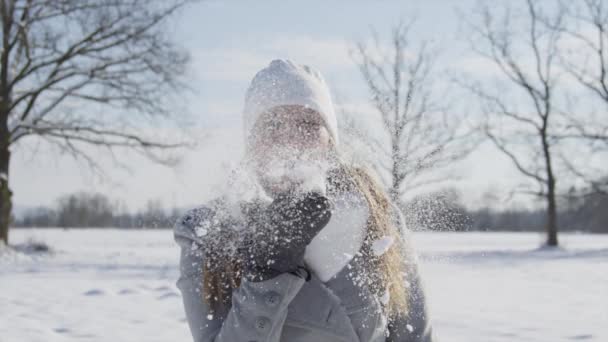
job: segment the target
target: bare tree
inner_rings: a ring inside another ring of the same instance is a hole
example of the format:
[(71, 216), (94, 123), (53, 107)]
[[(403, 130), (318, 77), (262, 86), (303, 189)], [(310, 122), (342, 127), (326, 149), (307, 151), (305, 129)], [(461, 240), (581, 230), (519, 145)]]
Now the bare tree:
[[(563, 32), (565, 36), (571, 39), (570, 49), (561, 54), (562, 65), (569, 75), (573, 77), (582, 87), (599, 100), (602, 107), (598, 117), (592, 113), (572, 113), (568, 116), (569, 120), (567, 132), (562, 133), (558, 137), (585, 143), (590, 147), (592, 153), (608, 152), (608, 113), (606, 109), (608, 101), (608, 6), (603, 0), (585, 0), (562, 5), (569, 24), (550, 28)], [(589, 166), (581, 167), (572, 163), (566, 157), (565, 162), (571, 172), (579, 178), (586, 182), (590, 191), (608, 193), (608, 184), (605, 170), (594, 170)]]
[(372, 42), (370, 47), (364, 42), (358, 42), (353, 55), (371, 95), (373, 105), (379, 116), (387, 140), (378, 137), (366, 136), (365, 140), (370, 147), (379, 157), (374, 166), (379, 174), (387, 173), (391, 176), (387, 186), (391, 198), (397, 203), (402, 204), (402, 196), (407, 192), (425, 185), (449, 179), (451, 177), (438, 175), (432, 172), (462, 158), (470, 152), (470, 148), (465, 148), (461, 143), (462, 136), (458, 135), (459, 127), (453, 117), (454, 113), (448, 113), (438, 100), (433, 75), (436, 59), (436, 51), (425, 42), (415, 46), (410, 43), (409, 34), (413, 21), (407, 23), (401, 22), (393, 28), (390, 38), (390, 44), (384, 45), (375, 32), (372, 33)]
[(175, 147), (181, 144), (160, 142), (150, 130), (156, 120), (169, 117), (168, 96), (180, 85), (179, 81), (187, 61), (187, 55), (173, 43), (165, 29), (167, 19), (185, 4), (185, 0), (1, 0), (0, 15), (2, 27), (2, 40), (0, 48), (0, 239), (7, 243), (12, 194), (9, 185), (9, 169), (12, 147), (24, 138), (38, 137), (56, 145), (65, 151), (94, 164), (95, 157), (87, 154), (83, 146), (90, 145), (111, 149), (118, 147), (134, 149), (163, 162), (161, 150)]
[(486, 135), (499, 151), (509, 158), (520, 173), (537, 185), (537, 190), (524, 192), (543, 198), (546, 205), (546, 218), (547, 246), (558, 246), (558, 230), (556, 193), (557, 177), (555, 157), (557, 140), (551, 138), (557, 133), (556, 92), (559, 76), (556, 67), (559, 51), (560, 31), (550, 29), (544, 24), (550, 22), (553, 27), (561, 27), (563, 19), (563, 11), (559, 10), (550, 15), (544, 14), (536, 1), (526, 0), (524, 13), (517, 13), (520, 20), (514, 21), (510, 8), (482, 6), (478, 17), (479, 21), (468, 23), (471, 30), (471, 46), (476, 53), (496, 66), (498, 70), (498, 79), (517, 95), (512, 97), (504, 90), (492, 91), (478, 83), (462, 82), (480, 100), (485, 117), (482, 127)]

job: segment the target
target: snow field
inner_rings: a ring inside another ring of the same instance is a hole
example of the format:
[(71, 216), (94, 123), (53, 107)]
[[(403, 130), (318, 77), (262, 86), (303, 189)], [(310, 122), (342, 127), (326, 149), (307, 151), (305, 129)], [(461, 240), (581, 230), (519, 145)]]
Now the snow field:
[[(562, 234), (563, 249), (553, 250), (537, 249), (543, 236), (531, 233), (447, 233), (413, 232), (413, 244), (420, 253), (420, 268), (426, 287), (434, 328), (441, 342), (542, 341), (608, 341), (608, 235)], [(172, 230), (131, 230), (105, 229), (72, 230), (50, 229), (13, 229), (10, 242), (15, 245), (33, 239), (47, 243), (56, 251), (47, 256), (0, 251), (0, 341), (70, 341), (83, 339), (90, 341), (191, 341), (178, 289), (174, 286), (178, 276), (179, 249), (172, 239)]]

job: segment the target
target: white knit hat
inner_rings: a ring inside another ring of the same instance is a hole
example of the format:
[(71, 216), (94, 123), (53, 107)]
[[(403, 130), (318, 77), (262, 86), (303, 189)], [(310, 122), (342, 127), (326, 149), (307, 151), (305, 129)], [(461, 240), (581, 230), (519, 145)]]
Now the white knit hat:
[(337, 122), (329, 89), (320, 72), (306, 65), (298, 65), (287, 59), (276, 59), (270, 62), (269, 66), (259, 71), (254, 77), (246, 93), (244, 109), (244, 128), (247, 141), (259, 115), (275, 106), (286, 105), (299, 105), (313, 109), (319, 113), (329, 133), (337, 144), (338, 140)]

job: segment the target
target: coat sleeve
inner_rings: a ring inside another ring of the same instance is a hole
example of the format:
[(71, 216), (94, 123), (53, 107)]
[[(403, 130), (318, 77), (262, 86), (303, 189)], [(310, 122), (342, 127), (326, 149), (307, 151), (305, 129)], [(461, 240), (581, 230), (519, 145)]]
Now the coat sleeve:
[(209, 210), (204, 208), (189, 212), (177, 221), (174, 226), (174, 239), (180, 247), (180, 274), (176, 284), (181, 292), (186, 316), (194, 342), (202, 342), (247, 341), (252, 340), (279, 341), (286, 316), (288, 305), (296, 295), (306, 280), (288, 272), (271, 279), (259, 282), (253, 282), (243, 279), (239, 288), (233, 291), (230, 305), (225, 305), (213, 312), (204, 299), (202, 266), (204, 262), (202, 247), (204, 245), (201, 237), (197, 236), (197, 227), (205, 226), (204, 222), (208, 217)]
[[(405, 279), (408, 285), (408, 311), (406, 315), (397, 316), (390, 320), (388, 328), (389, 332), (387, 342), (432, 342), (437, 340), (433, 336), (433, 332), (429, 316), (425, 293), (422, 280), (419, 273), (416, 258), (413, 252), (408, 250), (406, 270), (405, 271)], [(399, 209), (393, 205), (396, 214), (395, 217), (402, 232), (401, 233), (405, 235), (409, 234), (405, 222), (403, 215)]]

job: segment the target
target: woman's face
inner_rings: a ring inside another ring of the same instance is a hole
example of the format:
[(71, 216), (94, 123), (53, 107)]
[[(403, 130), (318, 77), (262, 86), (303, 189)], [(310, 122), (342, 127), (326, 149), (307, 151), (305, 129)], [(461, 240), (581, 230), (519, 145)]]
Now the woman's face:
[(329, 133), (325, 127), (319, 114), (314, 110), (297, 105), (277, 106), (259, 116), (250, 138), (249, 145), (255, 173), (265, 190), (274, 193), (296, 186), (303, 181), (302, 175), (298, 175), (296, 169), (303, 165), (309, 166), (315, 164), (324, 162), (328, 160), (328, 154), (331, 150), (332, 146)]

